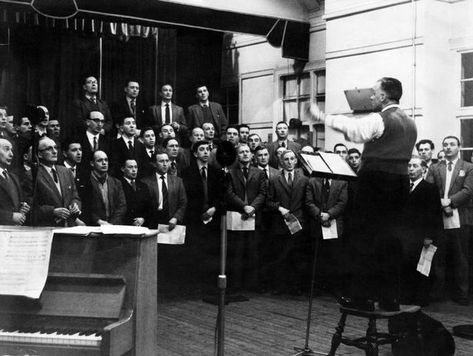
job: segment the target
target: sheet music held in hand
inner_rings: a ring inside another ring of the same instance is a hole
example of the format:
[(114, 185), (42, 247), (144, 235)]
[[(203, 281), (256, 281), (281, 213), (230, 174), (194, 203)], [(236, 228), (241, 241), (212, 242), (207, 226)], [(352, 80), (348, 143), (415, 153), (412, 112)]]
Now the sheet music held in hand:
[(337, 239), (338, 237), (338, 233), (337, 228), (336, 219), (331, 219), (330, 221), (330, 225), (329, 227), (321, 226), (322, 232), (323, 240), (333, 239)]
[(291, 213), (289, 213), (287, 219), (284, 219), (285, 222), (288, 228), (291, 235), (293, 235), (299, 231), (302, 230), (302, 227), (298, 219)]
[(158, 228), (157, 243), (162, 244), (166, 244), (181, 245), (185, 243), (186, 226), (182, 225), (176, 225), (173, 230), (169, 231), (169, 225), (158, 224)]
[(429, 247), (423, 247), (421, 253), (418, 263), (417, 267), (417, 271), (426, 276), (429, 276), (434, 255), (437, 249), (437, 247), (431, 244)]
[(255, 215), (252, 216), (245, 219), (242, 218), (242, 214), (238, 212), (232, 211), (228, 211), (226, 216), (227, 218), (227, 230), (234, 231), (254, 231), (255, 229)]

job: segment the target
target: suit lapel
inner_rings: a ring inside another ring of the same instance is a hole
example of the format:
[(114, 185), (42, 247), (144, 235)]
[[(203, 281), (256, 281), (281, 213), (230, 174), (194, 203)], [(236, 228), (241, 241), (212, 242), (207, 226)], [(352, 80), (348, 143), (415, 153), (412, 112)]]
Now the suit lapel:
[(446, 175), (446, 165), (445, 163), (441, 163), (439, 166), (439, 171), (441, 179), (441, 184), (442, 182), (440, 189), (441, 197), (443, 197), (445, 193)]
[(281, 173), (279, 177), (278, 178), (282, 186), (286, 191), (289, 195), (291, 192), (291, 190), (289, 186), (286, 181), (284, 174), (285, 173)]
[(452, 176), (448, 192), (451, 190), (455, 182), (459, 175), (459, 171), (463, 168), (463, 161), (459, 159), (457, 162), (457, 163), (453, 169)]
[(58, 201), (62, 201), (62, 197), (61, 197), (56, 185), (51, 176), (43, 166), (40, 166), (39, 174), (43, 175), (42, 176), (42, 178), (45, 182), (48, 187), (53, 191), (56, 196), (56, 198)]
[[(8, 189), (6, 185), (7, 184), (1, 184), (0, 187), (0, 189), (4, 190), (4, 191), (11, 201), (13, 204), (13, 192)], [(3, 178), (0, 178), (0, 179), (3, 183)], [(18, 185), (17, 188), (18, 190)], [(11, 175), (10, 176), (11, 178)], [(15, 184), (16, 186), (16, 183)]]

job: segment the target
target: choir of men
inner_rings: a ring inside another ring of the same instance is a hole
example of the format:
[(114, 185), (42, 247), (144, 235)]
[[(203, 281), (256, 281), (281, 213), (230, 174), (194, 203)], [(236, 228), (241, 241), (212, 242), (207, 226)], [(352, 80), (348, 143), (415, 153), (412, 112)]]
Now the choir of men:
[[(386, 164), (376, 159), (377, 154), (384, 154), (379, 141), (388, 139), (381, 133), (372, 134), (379, 140), (365, 141), (365, 153), (339, 142), (333, 149), (362, 177), (361, 194), (374, 199), (361, 205), (355, 200), (361, 189), (356, 183), (306, 176), (298, 164), (298, 153), (316, 154), (317, 149), (308, 145), (303, 147), (289, 138), (289, 126), (283, 120), (275, 125), (276, 141), (266, 143), (245, 124), (230, 127), (221, 105), (210, 101), (207, 86), (196, 87), (197, 103), (186, 110), (173, 103), (173, 87), (167, 83), (161, 87), (159, 104), (147, 106), (141, 98), (138, 80), (128, 80), (124, 87), (125, 95), (112, 106), (113, 120), (117, 132), (111, 131), (112, 115), (105, 101), (98, 98), (98, 82), (92, 75), (83, 82), (84, 96), (74, 102), (75, 116), (70, 124), (75, 134), (65, 137), (57, 118), (51, 117), (45, 106), (36, 106), (16, 120), (8, 115), (6, 107), (0, 105), (0, 223), (7, 225), (41, 225), (60, 226), (122, 224), (155, 228), (160, 224), (168, 225), (170, 230), (180, 223), (188, 227), (184, 247), (160, 249), (163, 261), (177, 265), (177, 256), (190, 266), (184, 272), (207, 289), (214, 286), (218, 272), (221, 216), (226, 210), (236, 212), (242, 220), (255, 219), (255, 227), (250, 231), (229, 231), (228, 262), (229, 287), (233, 290), (271, 290), (274, 294), (287, 293), (298, 295), (308, 290), (315, 239), (321, 239), (323, 227), (335, 226), (340, 240), (323, 242), (317, 272), (324, 282), (345, 281), (342, 260), (347, 239), (362, 249), (370, 240), (362, 231), (369, 231), (379, 239), (371, 248), (398, 254), (398, 246), (389, 242), (390, 252), (378, 242), (393, 239), (398, 232), (403, 258), (390, 259), (379, 265), (387, 271), (402, 269), (400, 302), (424, 304), (443, 298), (448, 294), (461, 305), (468, 305), (470, 259), (468, 253), (470, 226), (473, 222), (473, 165), (459, 158), (460, 142), (456, 136), (446, 136), (443, 142), (444, 161), (432, 159), (434, 143), (425, 139), (416, 144), (417, 154), (404, 164), (415, 139), (415, 134), (409, 134), (399, 162)], [(385, 204), (376, 197), (372, 188), (383, 189), (376, 180), (378, 176), (399, 187), (408, 199), (396, 205), (395, 222), (402, 222), (395, 230), (392, 223), (380, 227), (384, 219), (373, 203), (375, 199), (385, 211)], [(397, 106), (398, 96), (381, 80), (377, 85), (374, 97), (385, 110), (379, 116), (390, 133), (386, 117), (395, 117), (399, 125), (412, 131), (409, 123)], [(430, 278), (424, 277), (416, 271), (416, 264), (422, 248), (433, 244), (438, 247)], [(229, 141), (235, 149), (236, 160), (224, 168), (217, 160), (217, 147), (224, 146), (221, 141)], [(398, 182), (392, 177), (408, 169), (410, 184), (409, 192), (403, 180)], [(396, 310), (397, 295), (390, 300), (383, 300), (385, 309)], [(330, 125), (341, 131), (346, 123), (330, 117)], [(453, 274), (450, 281), (445, 271), (447, 265), (453, 265)], [(341, 292), (342, 285), (329, 285), (333, 292)], [(356, 302), (357, 307), (371, 308)], [(395, 269), (390, 262), (399, 264)]]

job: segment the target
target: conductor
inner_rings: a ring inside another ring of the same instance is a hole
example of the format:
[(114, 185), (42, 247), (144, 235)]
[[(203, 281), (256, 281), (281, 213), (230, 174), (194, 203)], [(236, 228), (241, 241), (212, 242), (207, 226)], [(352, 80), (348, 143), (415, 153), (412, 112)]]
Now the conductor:
[(383, 77), (375, 83), (370, 99), (375, 112), (359, 120), (341, 115), (325, 115), (314, 103), (309, 110), (315, 119), (338, 131), (342, 132), (349, 141), (365, 144), (358, 173), (359, 178), (358, 189), (355, 196), (351, 244), (350, 248), (352, 276), (349, 295), (340, 298), (339, 303), (345, 307), (361, 309), (370, 311), (374, 310), (374, 301), (378, 299), (380, 308), (387, 311), (399, 311), (401, 261), (402, 255), (400, 242), (398, 238), (402, 221), (401, 215), (409, 194), (409, 182), (407, 166), (416, 141), (417, 133), (415, 122), (400, 109), (399, 102), (402, 95), (402, 83), (395, 78)]

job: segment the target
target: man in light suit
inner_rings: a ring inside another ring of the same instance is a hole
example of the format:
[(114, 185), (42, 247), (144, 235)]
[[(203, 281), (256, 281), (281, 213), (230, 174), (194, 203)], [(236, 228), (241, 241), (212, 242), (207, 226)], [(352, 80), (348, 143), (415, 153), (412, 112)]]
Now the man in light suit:
[(187, 198), (182, 178), (168, 174), (170, 163), (167, 153), (158, 152), (156, 155), (156, 174), (151, 176), (145, 177), (142, 181), (147, 185), (150, 192), (153, 209), (152, 215), (150, 219), (150, 228), (157, 228), (158, 224), (168, 224), (171, 231), (178, 223), (182, 225), (187, 205)]
[(79, 197), (74, 178), (70, 170), (62, 166), (56, 165), (57, 161), (58, 150), (54, 141), (47, 137), (42, 137), (38, 144), (38, 156), (40, 163), (38, 169), (35, 193), (33, 203), (34, 215), (34, 224), (42, 226), (64, 226), (85, 225), (79, 218), (81, 214), (81, 201)]
[(0, 225), (23, 225), (26, 220), (26, 216), (30, 209), (30, 206), (25, 201), (20, 183), (16, 175), (7, 171), (11, 165), (13, 157), (13, 150), (11, 142), (4, 138), (0, 138)]
[(161, 99), (160, 104), (151, 106), (148, 108), (147, 119), (147, 125), (152, 126), (155, 130), (155, 132), (159, 132), (160, 127), (165, 124), (170, 124), (173, 128), (182, 143), (187, 143), (188, 130), (183, 108), (171, 102), (173, 95), (173, 90), (172, 85), (166, 84), (161, 87), (160, 95)]
[(279, 147), (285, 148), (285, 149), (294, 151), (295, 153), (299, 152), (301, 148), (301, 144), (288, 140), (288, 131), (289, 129), (287, 123), (283, 121), (281, 121), (276, 124), (276, 128), (275, 133), (276, 131), (277, 140), (267, 145), (270, 156), (270, 160), (269, 164), (274, 168), (278, 169), (278, 161), (277, 152), (276, 152)]
[(188, 120), (189, 128), (202, 127), (203, 123), (208, 122), (212, 123), (214, 126), (217, 138), (224, 139), (224, 135), (228, 125), (228, 120), (226, 117), (222, 107), (219, 103), (209, 101), (209, 91), (205, 85), (196, 87), (196, 98), (198, 99), (198, 103), (188, 107)]
[(140, 91), (140, 87), (138, 82), (135, 80), (129, 79), (125, 82), (124, 91), (126, 95), (112, 105), (111, 110), (114, 124), (117, 126), (118, 122), (124, 117), (134, 117), (138, 130), (143, 128), (145, 123), (145, 116), (148, 106), (144, 100), (142, 96), (139, 95)]
[[(269, 181), (269, 188), (266, 205), (269, 211), (273, 213), (272, 235), (273, 259), (267, 267), (268, 273), (272, 273), (273, 293), (278, 294), (285, 292), (298, 295), (302, 293), (302, 286), (305, 281), (304, 272), (308, 269), (309, 261), (307, 254), (308, 245), (306, 229), (306, 206), (305, 201), (308, 179), (300, 170), (296, 170), (297, 160), (295, 153), (287, 149), (281, 156), (283, 171), (274, 179)], [(291, 221), (295, 217), (303, 227), (292, 236), (285, 221)]]
[[(455, 290), (452, 291), (452, 299), (460, 305), (468, 305), (469, 279), (468, 245), (470, 226), (473, 222), (473, 212), (471, 201), (473, 194), (473, 165), (459, 158), (460, 144), (460, 140), (454, 136), (446, 136), (443, 141), (443, 147), (446, 157), (446, 162), (441, 162), (431, 166), (428, 173), (427, 180), (436, 184), (439, 191), (444, 219), (454, 219), (454, 214), (458, 213), (459, 217), (460, 226), (444, 230), (444, 238), (440, 239), (438, 244), (439, 250), (444, 250), (447, 256), (439, 255), (443, 258), (450, 259), (453, 264), (454, 279), (453, 283)], [(442, 291), (444, 277), (440, 275), (436, 288)], [(442, 263), (443, 270), (446, 263)]]

